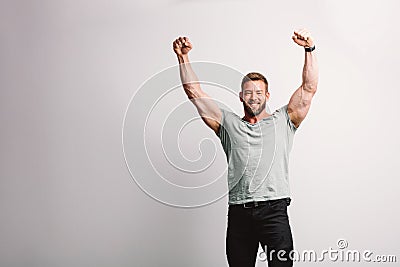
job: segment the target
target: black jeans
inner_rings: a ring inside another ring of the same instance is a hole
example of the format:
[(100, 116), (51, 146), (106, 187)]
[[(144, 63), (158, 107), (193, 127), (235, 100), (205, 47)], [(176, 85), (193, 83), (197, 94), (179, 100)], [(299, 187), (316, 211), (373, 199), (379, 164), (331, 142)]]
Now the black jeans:
[(228, 211), (228, 221), (226, 241), (226, 249), (227, 259), (230, 267), (254, 267), (256, 261), (259, 244), (260, 242), (265, 253), (260, 259), (267, 260), (269, 267), (288, 266), (293, 266), (293, 262), (290, 258), (290, 253), (293, 249), (293, 241), (287, 212), (287, 208), (290, 204), (290, 198), (281, 199), (263, 202), (262, 205), (254, 207), (245, 207), (242, 205), (230, 205)]

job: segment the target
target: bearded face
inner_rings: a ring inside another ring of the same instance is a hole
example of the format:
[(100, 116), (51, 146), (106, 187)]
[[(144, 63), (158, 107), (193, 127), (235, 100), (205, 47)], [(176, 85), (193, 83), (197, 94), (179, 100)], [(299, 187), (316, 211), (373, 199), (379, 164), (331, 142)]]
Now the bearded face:
[(240, 93), (240, 97), (243, 104), (244, 109), (247, 114), (253, 117), (258, 115), (265, 110), (266, 104), (269, 94), (266, 90), (266, 86), (263, 81), (259, 80), (254, 81), (249, 81), (244, 84), (242, 92)]

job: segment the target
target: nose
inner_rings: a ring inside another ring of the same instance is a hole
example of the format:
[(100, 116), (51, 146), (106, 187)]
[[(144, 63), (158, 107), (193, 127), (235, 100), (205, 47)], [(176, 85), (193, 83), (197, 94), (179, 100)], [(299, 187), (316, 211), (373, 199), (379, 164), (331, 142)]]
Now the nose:
[(257, 100), (257, 96), (256, 92), (252, 92), (250, 98), (250, 100), (254, 101)]

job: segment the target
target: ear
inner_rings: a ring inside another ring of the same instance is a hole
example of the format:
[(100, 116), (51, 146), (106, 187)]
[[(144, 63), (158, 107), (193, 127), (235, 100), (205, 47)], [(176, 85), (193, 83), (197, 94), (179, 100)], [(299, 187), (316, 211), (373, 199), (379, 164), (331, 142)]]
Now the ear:
[(266, 92), (266, 100), (269, 100), (270, 96), (270, 93), (268, 92)]
[(239, 92), (239, 97), (241, 102), (243, 102), (243, 93), (241, 92)]

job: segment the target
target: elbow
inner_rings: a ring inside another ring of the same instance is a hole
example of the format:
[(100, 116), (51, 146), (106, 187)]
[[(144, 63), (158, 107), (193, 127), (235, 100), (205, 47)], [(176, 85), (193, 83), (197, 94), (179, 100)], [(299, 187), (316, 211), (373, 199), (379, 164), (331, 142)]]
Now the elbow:
[(193, 86), (186, 84), (182, 87), (184, 87), (184, 90), (189, 99), (194, 99), (200, 97), (200, 94), (197, 88)]
[(304, 90), (311, 93), (315, 94), (317, 90), (318, 85), (317, 82), (311, 82), (309, 83), (303, 83), (302, 88), (303, 86), (303, 90)]

